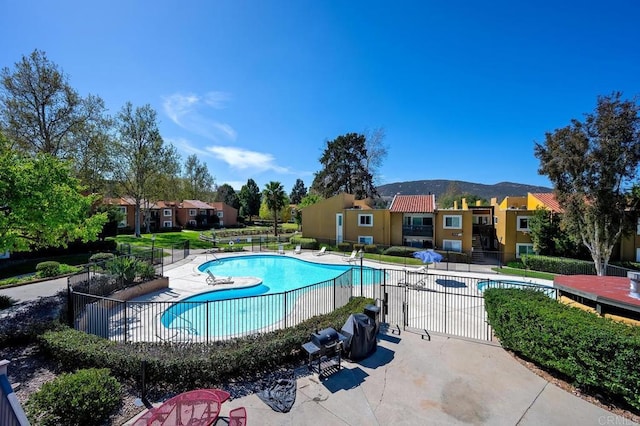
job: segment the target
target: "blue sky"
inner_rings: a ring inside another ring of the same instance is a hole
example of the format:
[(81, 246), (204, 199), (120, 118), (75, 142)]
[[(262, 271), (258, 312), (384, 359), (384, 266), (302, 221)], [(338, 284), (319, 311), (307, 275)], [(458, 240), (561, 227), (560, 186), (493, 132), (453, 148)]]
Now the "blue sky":
[(388, 155), (380, 171), (379, 184), (422, 179), (453, 179), (489, 184), (505, 181), (549, 186), (548, 178), (537, 175), (538, 163), (533, 154), (534, 142), (543, 142), (545, 134), (594, 109), (597, 96), (621, 90), (627, 99), (640, 94), (640, 4), (636, 1), (404, 1), (211, 1), (66, 1), (0, 0), (0, 66), (11, 68), (24, 55), (40, 48), (69, 75), (70, 84), (83, 95), (94, 94), (102, 97), (114, 116), (128, 100), (135, 106), (150, 104), (157, 110), (163, 137), (176, 146), (183, 157), (196, 152), (219, 184), (228, 183), (238, 189), (252, 177), (261, 188), (270, 181), (280, 181), (288, 193), (298, 177), (309, 187), (327, 141), (346, 133), (384, 128)]

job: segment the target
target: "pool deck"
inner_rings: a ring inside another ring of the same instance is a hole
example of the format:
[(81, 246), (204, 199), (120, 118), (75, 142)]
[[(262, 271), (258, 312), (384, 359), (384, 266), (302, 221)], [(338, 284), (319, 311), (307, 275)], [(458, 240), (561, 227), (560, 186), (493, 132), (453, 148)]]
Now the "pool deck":
[[(288, 256), (311, 262), (329, 264), (348, 265), (347, 256), (327, 252), (323, 255), (317, 256), (315, 251), (303, 251), (299, 254), (295, 254), (291, 251), (286, 251), (284, 255), (261, 252), (242, 252), (226, 254), (193, 251), (194, 253), (183, 260), (170, 265), (166, 265), (164, 269), (164, 276), (168, 277), (170, 292), (159, 293), (146, 298), (142, 297), (135, 300), (174, 301), (196, 294), (214, 290), (245, 287), (256, 284), (257, 277), (232, 277), (234, 283), (211, 286), (206, 284), (206, 274), (198, 270), (199, 266), (206, 262), (218, 259), (240, 256), (254, 255), (271, 256)], [(487, 266), (472, 272), (450, 271), (439, 269), (430, 269), (427, 275), (450, 275), (492, 279), (512, 280), (552, 286), (552, 281), (528, 278), (499, 276)], [(415, 271), (419, 267), (414, 265), (406, 266), (374, 262), (366, 258), (362, 260), (362, 266), (381, 269), (383, 268), (407, 271)], [(350, 263), (355, 267), (360, 266), (360, 261)]]

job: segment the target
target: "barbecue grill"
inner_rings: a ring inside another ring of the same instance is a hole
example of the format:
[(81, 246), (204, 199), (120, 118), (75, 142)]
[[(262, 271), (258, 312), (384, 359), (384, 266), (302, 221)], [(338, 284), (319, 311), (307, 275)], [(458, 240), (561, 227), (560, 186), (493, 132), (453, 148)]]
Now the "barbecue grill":
[(310, 341), (302, 345), (303, 349), (308, 353), (308, 366), (310, 370), (315, 371), (321, 376), (329, 370), (333, 369), (340, 370), (341, 366), (341, 355), (343, 343), (347, 338), (339, 333), (333, 328), (326, 328), (311, 334)]

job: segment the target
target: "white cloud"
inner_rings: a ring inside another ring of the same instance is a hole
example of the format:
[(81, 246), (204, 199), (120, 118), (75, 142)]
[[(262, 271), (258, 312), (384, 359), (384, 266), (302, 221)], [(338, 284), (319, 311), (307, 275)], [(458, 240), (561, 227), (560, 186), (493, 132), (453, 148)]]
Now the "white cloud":
[(249, 169), (258, 172), (263, 172), (269, 170), (279, 173), (287, 174), (292, 173), (287, 167), (278, 166), (275, 162), (274, 158), (271, 154), (258, 152), (235, 147), (215, 146), (206, 148), (214, 157), (227, 163), (230, 167), (241, 170), (245, 170)]
[(187, 94), (175, 93), (165, 98), (163, 102), (163, 108), (166, 115), (177, 125), (191, 132), (215, 141), (224, 140), (235, 140), (237, 136), (236, 132), (229, 124), (220, 122), (214, 118), (210, 118), (210, 112), (206, 109), (223, 109), (231, 98), (230, 94), (223, 92), (209, 92), (201, 96), (194, 94)]

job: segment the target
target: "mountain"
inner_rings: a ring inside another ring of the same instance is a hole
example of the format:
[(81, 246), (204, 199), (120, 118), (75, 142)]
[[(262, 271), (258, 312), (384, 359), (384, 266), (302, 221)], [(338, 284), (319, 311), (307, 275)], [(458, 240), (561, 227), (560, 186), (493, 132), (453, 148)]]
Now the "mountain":
[(552, 188), (508, 182), (502, 182), (490, 185), (462, 181), (448, 180), (422, 180), (418, 181), (397, 182), (383, 185), (376, 187), (382, 198), (392, 197), (397, 194), (410, 195), (419, 195), (432, 193), (436, 195), (436, 199), (446, 193), (452, 184), (457, 187), (457, 193), (464, 194), (470, 194), (478, 196), (488, 200), (495, 196), (500, 201), (507, 196), (526, 196), (528, 192), (537, 193), (552, 192)]

